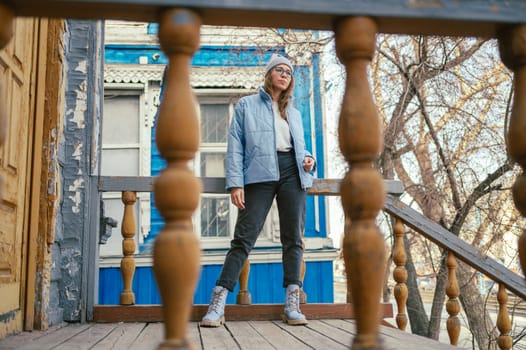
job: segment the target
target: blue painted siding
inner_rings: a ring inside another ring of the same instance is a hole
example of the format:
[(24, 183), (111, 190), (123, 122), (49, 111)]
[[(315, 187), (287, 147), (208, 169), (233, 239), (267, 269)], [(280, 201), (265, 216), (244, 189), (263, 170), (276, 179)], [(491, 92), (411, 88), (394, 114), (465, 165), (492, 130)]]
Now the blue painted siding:
[[(284, 49), (277, 47), (248, 47), (226, 46), (202, 46), (195, 54), (192, 58), (192, 66), (229, 66), (250, 67), (263, 65), (269, 60), (272, 53), (279, 53), (284, 54)], [(109, 44), (105, 46), (104, 59), (106, 64), (139, 64), (139, 57), (148, 57), (148, 64), (167, 64), (169, 61), (158, 45), (137, 45)]]
[[(253, 304), (270, 303), (284, 303), (284, 290), (282, 286), (282, 263), (264, 263), (262, 264), (252, 264), (249, 279), (249, 290), (252, 295)], [(304, 290), (307, 294), (308, 303), (334, 303), (333, 266), (331, 260), (323, 262), (308, 262), (304, 285)], [(132, 287), (136, 297), (136, 304), (161, 304), (160, 298), (151, 267), (138, 267), (135, 273)], [(99, 272), (99, 299), (98, 304), (105, 305), (119, 304), (120, 293), (123, 287), (122, 278), (119, 267), (112, 268), (101, 268)], [(208, 304), (211, 291), (221, 270), (221, 265), (208, 265), (202, 267), (199, 281), (194, 296), (194, 304)], [(226, 302), (233, 305), (239, 288), (237, 284), (234, 292), (229, 294)], [(256, 281), (266, 281), (260, 284)]]

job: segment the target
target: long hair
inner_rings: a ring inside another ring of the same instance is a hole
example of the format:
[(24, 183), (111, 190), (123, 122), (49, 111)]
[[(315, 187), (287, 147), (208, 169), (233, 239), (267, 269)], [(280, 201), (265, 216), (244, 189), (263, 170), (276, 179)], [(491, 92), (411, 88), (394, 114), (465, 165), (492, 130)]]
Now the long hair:
[[(281, 92), (277, 102), (280, 113), (283, 119), (287, 120), (286, 110), (293, 93), (294, 85), (294, 79), (291, 75), (290, 83), (287, 89)], [(272, 84), (271, 73), (272, 69), (265, 75), (264, 85), (264, 89), (268, 94), (272, 96), (272, 93), (274, 88)]]

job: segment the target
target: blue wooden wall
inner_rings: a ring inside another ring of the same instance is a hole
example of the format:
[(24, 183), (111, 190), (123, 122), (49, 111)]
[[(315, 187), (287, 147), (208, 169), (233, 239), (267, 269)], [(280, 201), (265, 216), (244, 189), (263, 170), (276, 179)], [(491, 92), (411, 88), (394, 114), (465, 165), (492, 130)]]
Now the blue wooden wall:
[[(281, 263), (263, 263), (261, 264), (252, 264), (251, 267), (248, 288), (252, 295), (252, 303), (284, 303), (284, 289), (282, 285), (283, 272)], [(331, 260), (321, 262), (307, 262), (307, 266), (304, 287), (309, 303), (333, 303), (334, 299), (333, 274), (333, 268)], [(98, 304), (112, 305), (119, 304), (120, 293), (123, 288), (122, 277), (119, 267), (101, 268), (99, 272), (99, 299)], [(133, 281), (133, 288), (136, 298), (136, 304), (160, 304), (161, 301), (151, 267), (137, 267)], [(201, 273), (194, 297), (194, 304), (208, 304), (210, 299), (210, 293), (221, 270), (221, 265), (208, 265), (202, 267)], [(239, 289), (238, 283), (233, 293), (229, 293), (227, 303), (231, 304), (235, 303), (236, 295)]]

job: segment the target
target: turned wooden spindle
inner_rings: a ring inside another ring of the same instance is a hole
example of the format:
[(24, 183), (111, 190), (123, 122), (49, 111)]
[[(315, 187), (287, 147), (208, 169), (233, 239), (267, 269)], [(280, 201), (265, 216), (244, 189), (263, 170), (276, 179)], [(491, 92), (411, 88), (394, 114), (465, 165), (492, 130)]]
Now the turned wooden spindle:
[(507, 308), (508, 296), (504, 284), (500, 283), (497, 295), (497, 299), (499, 306), (499, 308), (496, 325), (500, 332), (500, 334), (497, 340), (497, 344), (501, 350), (508, 350), (512, 348), (513, 342), (513, 338), (509, 335), (511, 328), (511, 323), (509, 315)]
[(200, 180), (195, 177), (188, 164), (194, 157), (199, 145), (199, 131), (197, 102), (190, 84), (190, 67), (192, 55), (198, 50), (199, 45), (201, 20), (194, 12), (182, 9), (168, 9), (161, 13), (159, 23), (159, 38), (160, 46), (169, 59), (169, 68), (166, 76), (164, 96), (160, 106), (156, 130), (156, 143), (161, 156), (167, 161), (167, 165), (154, 183), (154, 195), (156, 206), (165, 220), (165, 224), (156, 239), (154, 246), (153, 267), (163, 306), (163, 315), (165, 326), (165, 340), (160, 344), (159, 349), (194, 349), (193, 345), (186, 340), (186, 333), (200, 268), (200, 243), (193, 230), (191, 217), (198, 205), (202, 186)]
[[(514, 83), (513, 106), (511, 112), (507, 141), (508, 155), (522, 167), (523, 173), (517, 178), (512, 191), (515, 205), (522, 216), (526, 216), (526, 176), (525, 172), (526, 168), (526, 25), (518, 25), (503, 28), (499, 31), (498, 38), (501, 60), (508, 68), (514, 72)], [(526, 276), (526, 231), (523, 231), (518, 242), (518, 249), (522, 270)]]
[(408, 291), (406, 283), (408, 275), (405, 266), (407, 259), (407, 257), (404, 245), (404, 240), (405, 230), (404, 225), (400, 218), (396, 218), (394, 227), (395, 241), (395, 246), (393, 252), (393, 262), (395, 263), (396, 267), (393, 272), (393, 279), (397, 282), (394, 288), (394, 295), (397, 305), (398, 312), (396, 316), (396, 322), (399, 329), (405, 330), (408, 322), (406, 311), (406, 304), (408, 296)]
[(251, 305), (251, 295), (248, 289), (248, 282), (250, 271), (250, 261), (247, 259), (244, 264), (241, 272), (239, 278), (239, 282), (240, 288), (238, 293), (236, 297), (236, 303), (240, 305)]
[[(352, 290), (350, 286), (351, 281), (349, 277), (350, 275), (350, 268), (348, 268), (348, 264), (349, 263), (345, 262), (344, 267), (345, 267), (346, 283), (347, 287), (346, 298), (346, 303), (352, 303)], [(347, 232), (349, 228), (348, 228), (350, 225), (350, 221), (347, 217), (345, 220), (344, 228), (344, 232)], [(343, 250), (343, 246), (342, 249)], [(343, 251), (342, 252), (343, 255)]]
[(120, 295), (120, 305), (131, 305), (135, 304), (135, 296), (132, 287), (132, 283), (136, 267), (135, 260), (133, 256), (135, 252), (136, 246), (135, 242), (136, 228), (134, 213), (134, 205), (136, 201), (136, 193), (129, 191), (122, 191), (122, 201), (124, 204), (124, 212), (121, 227), (121, 232), (123, 239), (122, 244), (123, 258), (120, 265), (123, 282), (123, 290)]
[(337, 56), (346, 69), (347, 74), (345, 89), (339, 121), (339, 144), (342, 154), (349, 165), (349, 170), (343, 179), (340, 188), (342, 204), (346, 216), (350, 221), (350, 225), (346, 225), (342, 246), (348, 282), (348, 289), (352, 290), (353, 309), (355, 313), (357, 334), (352, 345), (352, 349), (382, 349), (378, 333), (380, 320), (380, 303), (384, 279), (386, 259), (386, 249), (383, 236), (376, 224), (375, 220), (385, 201), (385, 188), (380, 174), (374, 166), (382, 148), (381, 123), (372, 96), (368, 80), (367, 69), (374, 55), (377, 26), (373, 19), (365, 17), (350, 17), (339, 20), (335, 25), (335, 39)]
[(460, 303), (458, 299), (459, 293), (459, 287), (456, 275), (456, 270), (457, 264), (456, 259), (453, 253), (449, 250), (447, 257), (448, 279), (446, 289), (446, 293), (448, 297), (448, 301), (446, 303), (446, 310), (449, 315), (447, 322), (447, 329), (451, 345), (458, 345), (459, 336), (461, 327), (458, 315), (460, 311)]
[[(305, 278), (306, 272), (306, 264), (304, 256), (302, 259), (300, 270), (300, 281), (302, 282), (302, 286), (300, 289), (300, 294), (299, 292), (300, 298), (300, 304), (306, 304), (307, 302), (307, 295), (304, 291), (303, 287), (303, 283)], [(302, 245), (303, 253), (305, 250), (305, 242), (303, 238), (302, 240)], [(304, 239), (304, 232), (303, 230), (302, 236)]]
[[(4, 3), (0, 3), (0, 50), (6, 46), (10, 40), (13, 34), (13, 24), (15, 16), (14, 11)], [(4, 93), (3, 82), (4, 81), (0, 80), (0, 147), (4, 144), (7, 133), (7, 120), (8, 120), (6, 108), (6, 104), (7, 98)], [(1, 189), (2, 178), (0, 178), (0, 199), (1, 197)]]
[[(302, 285), (302, 286), (299, 291), (299, 299), (300, 304), (306, 304), (307, 302), (307, 295), (304, 290)], [(303, 259), (301, 264), (300, 275), (300, 279), (302, 282), (303, 285), (303, 282), (305, 277), (306, 271), (306, 263), (304, 259)]]

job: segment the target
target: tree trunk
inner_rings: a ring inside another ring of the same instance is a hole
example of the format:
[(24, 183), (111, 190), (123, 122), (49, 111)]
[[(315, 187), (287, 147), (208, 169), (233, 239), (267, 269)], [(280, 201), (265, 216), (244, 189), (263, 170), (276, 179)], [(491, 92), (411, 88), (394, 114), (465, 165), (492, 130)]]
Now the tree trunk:
[(430, 338), (438, 340), (440, 333), (440, 328), (443, 321), (442, 317), (446, 295), (445, 291), (447, 282), (447, 268), (446, 261), (447, 253), (443, 253), (441, 258), (439, 272), (438, 270), (436, 281), (436, 285), (433, 300), (431, 311), (430, 321), (428, 330), (427, 335)]
[(425, 311), (423, 302), (416, 281), (416, 270), (413, 262), (408, 238), (405, 235), (404, 240), (404, 244), (407, 256), (406, 267), (408, 275), (407, 282), (408, 294), (407, 305), (408, 315), (411, 327), (412, 334), (417, 334), (423, 336), (427, 336), (427, 332), (429, 324), (429, 320)]
[(474, 275), (472, 270), (465, 264), (459, 261), (457, 271), (457, 276), (460, 286), (460, 294), (459, 298), (464, 310), (470, 310), (470, 312), (465, 312), (469, 327), (478, 345), (478, 348), (482, 350), (494, 350), (498, 349), (496, 342), (498, 335), (495, 330), (495, 326), (488, 313), (483, 300), (477, 287), (473, 280)]

